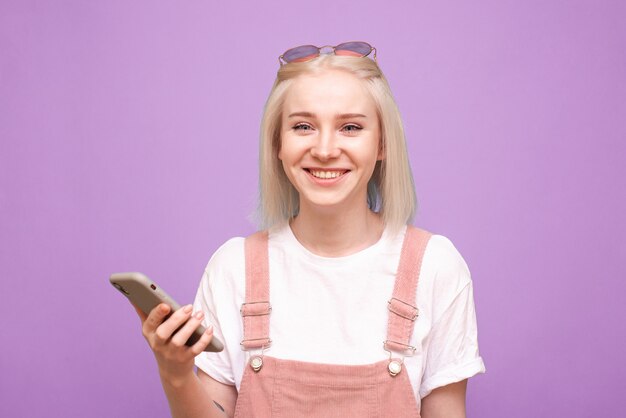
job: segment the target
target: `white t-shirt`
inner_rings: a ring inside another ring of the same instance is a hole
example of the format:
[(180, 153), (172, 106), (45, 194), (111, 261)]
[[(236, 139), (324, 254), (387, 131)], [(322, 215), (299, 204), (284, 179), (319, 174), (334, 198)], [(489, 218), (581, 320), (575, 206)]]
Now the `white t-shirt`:
[[(318, 256), (309, 251), (296, 238), (287, 223), (269, 230), (270, 301), (272, 308), (270, 319), (271, 347), (265, 350), (265, 354), (276, 358), (328, 364), (369, 364), (390, 358), (383, 349), (388, 319), (387, 301), (391, 298), (406, 227), (393, 237), (386, 229), (377, 243), (352, 255), (334, 258)], [(450, 240), (440, 235), (433, 235), (427, 245), (422, 264), (416, 299), (419, 311), (410, 344), (418, 349), (414, 356), (405, 358), (404, 362), (418, 402), (436, 388), (458, 381), (486, 371), (478, 350), (476, 321), (470, 273), (465, 262)], [(205, 313), (205, 326), (209, 321), (214, 327), (214, 333), (226, 346), (221, 353), (201, 353), (195, 360), (196, 366), (218, 381), (239, 387), (250, 352), (242, 351), (243, 327), (240, 308), (245, 298), (245, 273), (244, 238), (231, 238), (217, 250), (207, 265), (194, 302), (194, 311), (201, 310)]]

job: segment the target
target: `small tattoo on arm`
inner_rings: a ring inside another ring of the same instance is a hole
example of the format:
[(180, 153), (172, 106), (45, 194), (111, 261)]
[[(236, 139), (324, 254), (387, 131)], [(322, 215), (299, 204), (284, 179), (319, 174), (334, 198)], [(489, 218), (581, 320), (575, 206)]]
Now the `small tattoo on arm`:
[(220, 409), (221, 411), (225, 413), (225, 410), (224, 409), (220, 404), (215, 401), (213, 401), (216, 407)]

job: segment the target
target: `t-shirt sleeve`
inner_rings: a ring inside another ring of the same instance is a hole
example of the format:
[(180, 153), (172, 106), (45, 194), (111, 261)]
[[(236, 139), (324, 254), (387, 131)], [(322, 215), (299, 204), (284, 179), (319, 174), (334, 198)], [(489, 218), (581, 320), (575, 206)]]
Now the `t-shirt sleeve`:
[(214, 336), (224, 343), (225, 347), (220, 353), (204, 352), (198, 355), (195, 359), (195, 366), (216, 380), (225, 384), (234, 385), (235, 381), (231, 359), (224, 335), (222, 331), (222, 326), (218, 312), (220, 309), (220, 305), (216, 299), (222, 299), (218, 295), (228, 290), (224, 288), (224, 277), (222, 266), (219, 264), (224, 262), (224, 256), (222, 253), (228, 245), (224, 245), (212, 256), (202, 276), (194, 303), (194, 312), (200, 310), (204, 312), (205, 316), (203, 323), (205, 327), (209, 324), (212, 324), (214, 329)]
[(444, 238), (447, 247), (441, 258), (444, 263), (437, 273), (437, 285), (440, 289), (439, 294), (447, 296), (441, 298), (443, 305), (437, 311), (441, 313), (433, 318), (433, 325), (430, 333), (428, 348), (425, 360), (425, 368), (419, 392), (422, 399), (435, 389), (453, 383), (458, 382), (485, 371), (485, 367), (482, 359), (479, 354), (477, 336), (477, 325), (473, 293), (473, 286), (466, 263), (451, 242)]

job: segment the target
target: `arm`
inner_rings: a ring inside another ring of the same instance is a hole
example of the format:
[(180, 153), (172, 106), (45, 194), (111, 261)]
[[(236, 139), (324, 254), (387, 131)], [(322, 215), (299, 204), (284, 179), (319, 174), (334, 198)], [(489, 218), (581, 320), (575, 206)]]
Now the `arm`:
[(193, 374), (187, 379), (181, 381), (177, 384), (172, 385), (171, 383), (161, 378), (164, 390), (168, 400), (172, 417), (224, 418), (233, 416), (237, 397), (237, 392), (234, 386), (226, 385), (215, 380), (201, 371), (197, 375)]
[[(160, 304), (147, 316), (137, 309), (138, 314), (142, 322), (142, 332), (154, 353), (158, 366), (161, 380), (170, 408), (172, 417), (223, 418), (233, 413), (237, 395), (235, 387), (223, 384), (214, 380), (204, 373), (197, 375), (193, 372), (195, 356), (202, 352), (211, 341), (213, 331), (210, 326), (200, 339), (192, 347), (187, 347), (185, 343), (203, 319), (203, 313), (199, 312), (192, 315), (191, 306), (184, 307), (173, 313), (168, 319), (164, 321), (165, 316), (169, 313), (170, 307), (165, 304)], [(225, 411), (219, 408), (217, 402)]]
[(202, 385), (207, 393), (213, 394), (213, 406), (215, 406), (223, 408), (224, 412), (223, 418), (227, 416), (230, 417), (234, 416), (235, 405), (237, 400), (238, 394), (235, 386), (227, 385), (217, 381), (198, 368), (198, 377)]
[(467, 383), (467, 379), (434, 389), (429, 395), (422, 399), (421, 410), (421, 418), (466, 418), (465, 401)]

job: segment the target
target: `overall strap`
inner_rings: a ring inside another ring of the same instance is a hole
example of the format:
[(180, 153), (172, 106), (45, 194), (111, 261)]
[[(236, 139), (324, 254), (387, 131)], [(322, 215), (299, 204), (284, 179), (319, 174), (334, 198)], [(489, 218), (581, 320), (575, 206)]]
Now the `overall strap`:
[(408, 225), (401, 252), (399, 264), (392, 297), (388, 303), (389, 316), (388, 320), (387, 339), (383, 345), (386, 350), (398, 352), (409, 355), (413, 354), (416, 349), (409, 344), (415, 321), (419, 314), (416, 304), (416, 293), (423, 256), (429, 240), (432, 234), (424, 230)]
[(268, 231), (260, 231), (247, 237), (244, 244), (245, 252), (245, 273), (246, 277), (245, 292), (245, 300), (240, 309), (243, 321), (244, 331), (243, 339), (241, 343), (242, 349), (246, 350), (267, 347), (271, 342), (269, 335), (269, 315), (271, 311), (271, 306), (269, 300), (269, 268), (268, 245)]

